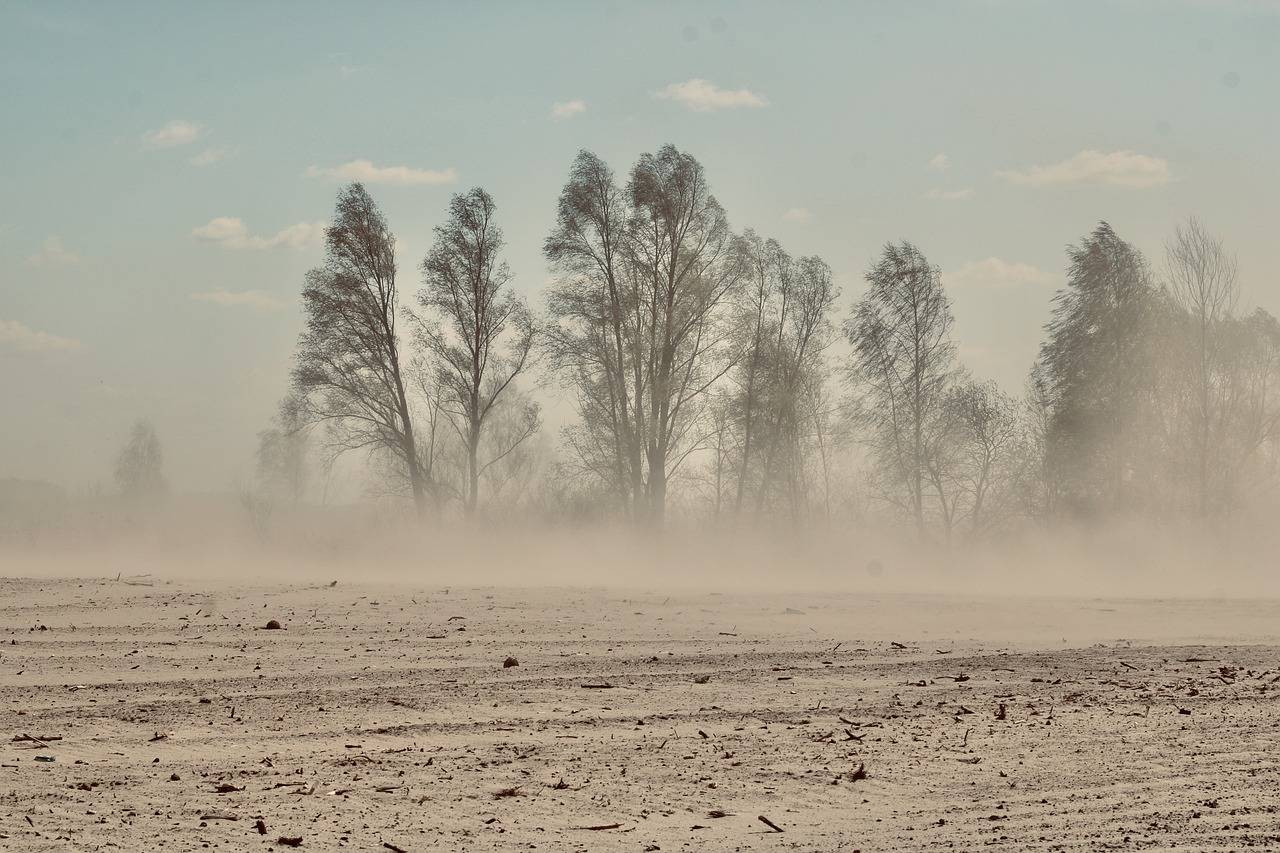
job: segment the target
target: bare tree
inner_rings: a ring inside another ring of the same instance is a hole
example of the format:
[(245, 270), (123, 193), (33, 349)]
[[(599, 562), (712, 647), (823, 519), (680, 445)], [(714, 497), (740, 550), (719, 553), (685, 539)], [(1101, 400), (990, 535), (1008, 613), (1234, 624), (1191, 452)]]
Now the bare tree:
[(509, 289), (510, 270), (499, 257), (505, 241), (494, 219), (496, 205), (484, 189), (476, 188), (451, 200), (448, 221), (434, 229), (435, 241), (422, 266), (424, 285), (418, 296), (420, 306), (442, 319), (442, 324), (424, 317), (418, 325), (419, 339), (435, 361), (443, 405), (466, 448), (467, 478), (464, 507), (469, 515), (477, 509), (480, 477), (484, 469), (505, 457), (536, 432), (539, 422), (537, 405), (529, 400), (524, 405), (520, 428), (508, 436), (505, 446), (495, 447), (487, 461), (480, 461), (480, 449), (489, 415), (517, 379), (530, 365), (536, 333), (535, 322), (525, 303)]
[(133, 424), (129, 438), (117, 457), (114, 474), (121, 495), (129, 504), (144, 505), (154, 503), (166, 493), (168, 487), (163, 474), (163, 451), (155, 429), (149, 421), (140, 419)]
[(866, 276), (870, 288), (856, 305), (844, 331), (853, 349), (851, 374), (861, 394), (858, 415), (868, 429), (872, 451), (891, 485), (906, 493), (900, 498), (887, 494), (910, 514), (920, 535), (926, 532), (926, 484), (933, 450), (949, 388), (956, 375), (955, 349), (950, 336), (953, 318), (939, 272), (912, 243), (889, 244)]
[(739, 356), (735, 370), (739, 389), (734, 401), (740, 423), (741, 441), (734, 499), (734, 512), (740, 512), (748, 486), (760, 419), (760, 395), (768, 358), (768, 348), (774, 337), (773, 328), (777, 326), (774, 303), (778, 277), (786, 272), (791, 261), (775, 240), (764, 241), (749, 228), (740, 239), (738, 246), (744, 268), (743, 297), (735, 325), (743, 339), (742, 346), (745, 351)]
[(1230, 511), (1239, 504), (1246, 490), (1251, 487), (1256, 491), (1275, 486), (1278, 473), (1276, 452), (1280, 449), (1280, 321), (1263, 309), (1256, 309), (1251, 315), (1226, 321), (1222, 330), (1221, 357), (1226, 368), (1220, 391), (1220, 402), (1225, 422), (1215, 438), (1215, 464), (1220, 470), (1216, 479), (1216, 497), (1223, 510)]
[(762, 507), (781, 470), (785, 485), (785, 493), (794, 519), (798, 517), (803, 497), (802, 482), (806, 468), (804, 445), (810, 419), (803, 406), (815, 400), (827, 368), (822, 358), (831, 338), (830, 311), (838, 295), (829, 266), (818, 257), (807, 257), (794, 261), (784, 252), (777, 252), (774, 262), (778, 269), (776, 317), (774, 339), (771, 343), (767, 437), (761, 483), (757, 495), (757, 508)]
[(627, 257), (636, 285), (639, 335), (648, 401), (648, 417), (643, 427), (648, 465), (648, 519), (656, 527), (664, 523), (668, 480), (699, 442), (696, 432), (703, 396), (731, 366), (726, 348), (720, 339), (722, 306), (741, 278), (741, 267), (732, 251), (734, 243), (722, 208), (712, 195), (700, 162), (669, 144), (654, 154), (644, 154), (632, 171), (628, 187), (632, 208), (632, 224)]
[(308, 273), (302, 297), (307, 326), (298, 343), (293, 381), (309, 420), (328, 423), (338, 452), (360, 449), (387, 452), (406, 473), (415, 505), (420, 515), (427, 507), (427, 484), (419, 464), (397, 330), (398, 300), (394, 251), (395, 240), (380, 210), (361, 184), (353, 183), (339, 193), (334, 221), (326, 230), (324, 265)]
[(309, 439), (304, 402), (291, 394), (282, 400), (270, 427), (259, 432), (256, 456), (257, 479), (259, 487), (275, 496), (287, 497), (292, 503), (298, 503), (304, 497), (310, 473), (308, 463)]
[(930, 476), (937, 492), (948, 532), (963, 521), (972, 534), (984, 534), (1011, 517), (1019, 483), (1018, 466), (1025, 455), (1022, 426), (1017, 403), (994, 383), (969, 380), (955, 384), (949, 392), (945, 403), (947, 428), (943, 436), (944, 448), (930, 458)]
[(668, 144), (657, 153), (643, 155), (631, 173), (625, 192), (619, 191), (608, 168), (592, 154), (579, 154), (561, 198), (557, 224), (546, 244), (546, 255), (561, 275), (548, 300), (556, 324), (549, 336), (556, 365), (575, 388), (584, 423), (567, 434), (569, 445), (582, 468), (595, 474), (626, 502), (635, 517), (660, 527), (665, 515), (668, 482), (709, 437), (702, 432), (705, 396), (733, 363), (723, 315), (727, 299), (742, 275), (723, 211), (710, 192), (702, 166), (697, 160)]
[(1214, 435), (1223, 423), (1221, 370), (1221, 331), (1223, 324), (1232, 317), (1238, 300), (1237, 267), (1235, 258), (1227, 254), (1220, 240), (1210, 234), (1196, 218), (1190, 218), (1184, 226), (1179, 226), (1165, 248), (1170, 290), (1180, 306), (1189, 314), (1194, 327), (1195, 397), (1194, 415), (1197, 507), (1202, 517), (1210, 512), (1210, 469), (1215, 441)]
[(639, 305), (626, 255), (630, 236), (626, 199), (608, 166), (592, 152), (583, 151), (576, 157), (558, 203), (557, 221), (544, 246), (544, 254), (561, 277), (548, 292), (548, 308), (557, 322), (547, 326), (546, 344), (554, 365), (575, 393), (582, 424), (566, 430), (566, 438), (577, 465), (610, 487), (629, 513), (637, 514), (644, 492), (644, 366), (638, 334)]

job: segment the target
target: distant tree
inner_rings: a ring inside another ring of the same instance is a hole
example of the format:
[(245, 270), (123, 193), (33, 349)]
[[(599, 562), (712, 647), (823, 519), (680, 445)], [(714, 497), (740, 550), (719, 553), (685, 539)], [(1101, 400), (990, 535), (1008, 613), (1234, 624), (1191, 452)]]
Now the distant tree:
[(936, 463), (948, 394), (958, 371), (951, 334), (953, 317), (938, 268), (930, 265), (921, 251), (909, 242), (888, 245), (866, 276), (869, 287), (846, 324), (845, 332), (853, 351), (850, 373), (858, 393), (857, 416), (867, 430), (871, 450), (887, 483), (886, 496), (906, 510), (921, 535), (925, 535), (930, 467)]
[(1022, 405), (1022, 414), (1025, 461), (1020, 470), (1019, 489), (1028, 515), (1042, 522), (1047, 521), (1058, 513), (1063, 481), (1060, 465), (1064, 461), (1052, 441), (1053, 413), (1053, 400), (1049, 382), (1041, 362), (1037, 359), (1025, 383)]
[(309, 477), (309, 436), (304, 402), (291, 394), (282, 400), (269, 428), (258, 433), (258, 446), (256, 454), (257, 479), (259, 487), (273, 497), (284, 497), (296, 504), (304, 497)]
[(1220, 240), (1212, 236), (1196, 218), (1190, 218), (1184, 226), (1179, 226), (1165, 248), (1169, 288), (1180, 307), (1189, 315), (1192, 331), (1190, 343), (1194, 367), (1192, 420), (1197, 510), (1202, 516), (1209, 514), (1211, 502), (1211, 471), (1221, 431), (1225, 424), (1224, 337), (1225, 325), (1232, 319), (1238, 299), (1237, 268), (1235, 258), (1227, 254)]
[(1055, 295), (1053, 313), (1040, 356), (1043, 378), (1053, 414), (1049, 451), (1066, 477), (1065, 483), (1076, 506), (1100, 510), (1102, 503), (1120, 509), (1139, 493), (1133, 484), (1150, 478), (1151, 470), (1143, 465), (1157, 449), (1151, 437), (1159, 390), (1157, 381), (1159, 325), (1163, 309), (1159, 292), (1153, 287), (1146, 262), (1137, 250), (1119, 238), (1109, 224), (1102, 222), (1079, 245), (1069, 247), (1067, 285)]
[(757, 494), (757, 509), (762, 508), (774, 492), (790, 507), (793, 520), (798, 518), (808, 497), (806, 481), (810, 428), (816, 426), (810, 407), (819, 400), (827, 368), (823, 358), (832, 336), (830, 312), (838, 295), (829, 266), (817, 256), (793, 260), (783, 252), (777, 259), (780, 269), (777, 288), (776, 329), (769, 351), (769, 374), (766, 389), (768, 405), (762, 476)]
[(430, 313), (418, 323), (419, 339), (434, 363), (443, 407), (465, 445), (467, 474), (464, 508), (469, 515), (477, 510), (480, 478), (485, 469), (511, 453), (538, 430), (539, 422), (538, 405), (524, 400), (518, 421), (520, 428), (504, 436), (507, 440), (482, 461), (479, 454), (491, 413), (531, 364), (536, 334), (536, 324), (526, 304), (510, 288), (511, 272), (500, 256), (505, 240), (494, 219), (496, 207), (488, 192), (477, 188), (452, 198), (447, 221), (434, 229), (435, 241), (422, 264), (424, 286), (418, 296), (419, 305)]
[(790, 259), (775, 240), (764, 241), (749, 228), (739, 240), (737, 248), (744, 268), (743, 298), (738, 301), (736, 325), (741, 341), (742, 351), (731, 376), (738, 388), (730, 403), (730, 411), (736, 416), (741, 446), (738, 456), (733, 506), (735, 512), (740, 512), (752, 477), (752, 467), (758, 450), (761, 415), (761, 392), (767, 373), (770, 346), (779, 328), (775, 296), (780, 278), (790, 272)]
[(556, 224), (544, 244), (544, 254), (559, 276), (548, 292), (547, 303), (553, 321), (546, 329), (546, 343), (553, 365), (575, 396), (581, 423), (566, 429), (565, 437), (572, 456), (571, 464), (601, 483), (616, 496), (627, 514), (638, 517), (645, 492), (645, 366), (639, 334), (641, 311), (632, 264), (628, 263), (628, 247), (632, 237), (626, 196), (608, 165), (592, 152), (583, 151), (576, 157), (558, 203)]
[(293, 381), (307, 419), (328, 423), (338, 453), (359, 448), (387, 453), (405, 473), (414, 502), (420, 514), (428, 507), (429, 484), (419, 464), (397, 328), (398, 301), (394, 252), (395, 240), (380, 210), (361, 184), (353, 183), (340, 192), (333, 222), (326, 230), (324, 264), (308, 273), (302, 299), (307, 326), (298, 343)]
[(568, 445), (580, 469), (597, 477), (619, 496), (635, 520), (661, 527), (666, 513), (668, 484), (688, 458), (704, 447), (714, 429), (705, 422), (707, 395), (734, 363), (726, 307), (743, 274), (724, 212), (712, 194), (701, 163), (670, 145), (639, 159), (624, 190), (619, 190), (609, 169), (594, 155), (584, 152), (577, 158), (561, 196), (556, 225), (545, 243), (545, 254), (560, 276), (547, 298), (554, 323), (549, 335), (550, 352), (558, 369), (575, 391), (583, 423), (567, 433)]
[(764, 241), (748, 230), (736, 246), (745, 275), (733, 317), (734, 365), (728, 376), (730, 392), (726, 414), (738, 447), (732, 509), (739, 514), (748, 495), (757, 515), (767, 508), (789, 512), (794, 522), (807, 510), (811, 496), (807, 480), (816, 462), (825, 485), (827, 469), (821, 457), (827, 424), (815, 417), (827, 371), (824, 354), (832, 339), (830, 311), (837, 296), (829, 267), (818, 257), (794, 258), (774, 240)]
[(1021, 475), (1020, 469), (1027, 457), (1022, 422), (1017, 402), (994, 383), (967, 380), (956, 383), (948, 393), (945, 408), (946, 429), (943, 434), (941, 451), (930, 455), (930, 476), (938, 496), (945, 525), (949, 531), (964, 523), (970, 533), (981, 536), (1018, 514), (1015, 507)]
[(129, 438), (117, 457), (115, 468), (115, 480), (120, 493), (125, 500), (135, 504), (152, 504), (166, 493), (167, 486), (163, 473), (163, 451), (155, 429), (149, 421), (137, 420), (132, 427)]
[(664, 524), (668, 481), (692, 448), (702, 446), (698, 431), (704, 397), (731, 366), (726, 345), (719, 339), (723, 331), (723, 306), (741, 280), (741, 268), (732, 250), (733, 242), (723, 210), (711, 192), (702, 166), (696, 159), (668, 144), (654, 154), (643, 154), (632, 171), (629, 183), (632, 225), (627, 255), (636, 288), (639, 350), (643, 359), (648, 408), (644, 431), (648, 472), (646, 481), (648, 522), (658, 527)]
[(1225, 512), (1235, 509), (1250, 491), (1257, 492), (1275, 488), (1280, 467), (1280, 320), (1263, 309), (1256, 309), (1252, 314), (1227, 321), (1221, 331), (1221, 359), (1225, 367), (1220, 396), (1224, 422), (1214, 438), (1215, 476), (1210, 480), (1214, 488), (1211, 497)]

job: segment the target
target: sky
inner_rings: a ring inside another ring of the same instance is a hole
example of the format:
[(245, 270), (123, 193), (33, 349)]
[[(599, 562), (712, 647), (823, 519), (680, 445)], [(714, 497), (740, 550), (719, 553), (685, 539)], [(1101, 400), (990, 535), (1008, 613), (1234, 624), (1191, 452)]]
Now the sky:
[[(842, 289), (836, 320), (847, 316), (875, 253), (888, 241), (912, 240), (941, 268), (953, 304), (960, 355), (972, 372), (1018, 392), (1036, 352), (1065, 263), (1064, 249), (1105, 219), (1160, 267), (1163, 243), (1179, 222), (1196, 214), (1239, 258), (1243, 304), (1280, 312), (1280, 3), (1209, 0), (1078, 2), (745, 2), (85, 3), (0, 1), (0, 477), (42, 478), (78, 491), (111, 481), (112, 460), (135, 418), (150, 418), (165, 445), (168, 477), (180, 491), (223, 491), (251, 476), (254, 444), (287, 387), (292, 349), (302, 326), (299, 297), (305, 271), (319, 262), (322, 231), (343, 181), (363, 180), (398, 237), (399, 285), (407, 301), (421, 284), (417, 268), (452, 194), (482, 185), (497, 201), (515, 286), (538, 308), (550, 274), (541, 252), (570, 163), (579, 149), (593, 149), (623, 175), (641, 154), (671, 142), (700, 159), (733, 227), (778, 238), (793, 255), (821, 255)], [(547, 409), (552, 429), (566, 415), (552, 394)]]

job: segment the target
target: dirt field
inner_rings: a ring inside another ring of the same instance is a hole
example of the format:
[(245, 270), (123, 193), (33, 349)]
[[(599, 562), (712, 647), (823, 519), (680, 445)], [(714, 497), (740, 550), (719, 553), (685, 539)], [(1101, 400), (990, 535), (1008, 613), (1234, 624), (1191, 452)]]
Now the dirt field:
[(0, 580), (0, 848), (7, 850), (285, 849), (296, 838), (303, 849), (418, 850), (979, 850), (1239, 849), (1280, 847), (1280, 607), (1273, 601), (1166, 601), (926, 597), (883, 595), (731, 595), (566, 589), (514, 590), (338, 585), (250, 587), (146, 579)]

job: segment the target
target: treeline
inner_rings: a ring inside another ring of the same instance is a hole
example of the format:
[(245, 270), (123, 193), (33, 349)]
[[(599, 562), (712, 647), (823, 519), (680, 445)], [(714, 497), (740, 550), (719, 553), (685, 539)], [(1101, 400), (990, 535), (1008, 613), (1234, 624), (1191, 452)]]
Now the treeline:
[[(512, 291), (494, 200), (481, 188), (454, 197), (423, 261), (412, 309), (402, 303), (393, 232), (365, 188), (355, 183), (341, 191), (321, 266), (308, 273), (302, 294), (307, 326), (298, 343), (291, 392), (271, 428), (259, 435), (259, 488), (277, 498), (299, 500), (307, 493), (308, 467), (354, 450), (368, 452), (378, 492), (408, 498), (422, 516), (524, 513), (548, 517), (615, 517), (660, 527), (672, 511), (698, 520), (805, 523), (894, 518), (929, 538), (987, 535), (1026, 523), (1117, 514), (1221, 516), (1256, 500), (1275, 486), (1280, 419), (1280, 324), (1262, 309), (1239, 311), (1236, 262), (1194, 219), (1171, 236), (1159, 272), (1104, 222), (1067, 251), (1067, 285), (1057, 293), (1041, 353), (1017, 395), (971, 377), (958, 359), (942, 272), (911, 242), (887, 245), (866, 273), (867, 288), (845, 314), (828, 265), (818, 256), (799, 257), (750, 230), (734, 234), (698, 160), (668, 145), (619, 176), (596, 155), (582, 151), (570, 168), (543, 251), (555, 276), (536, 311)], [(555, 441), (541, 435), (540, 411), (528, 392), (536, 382), (557, 382), (575, 405), (576, 419)]]

